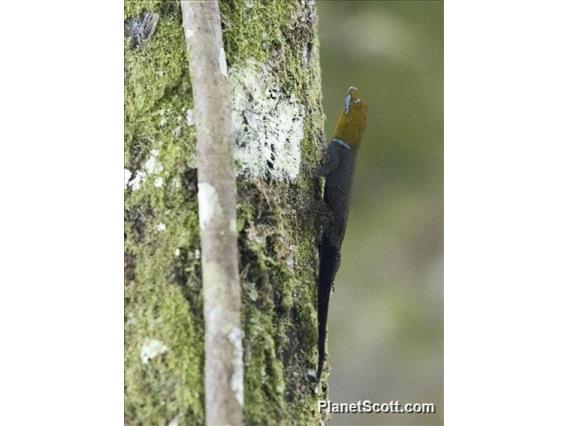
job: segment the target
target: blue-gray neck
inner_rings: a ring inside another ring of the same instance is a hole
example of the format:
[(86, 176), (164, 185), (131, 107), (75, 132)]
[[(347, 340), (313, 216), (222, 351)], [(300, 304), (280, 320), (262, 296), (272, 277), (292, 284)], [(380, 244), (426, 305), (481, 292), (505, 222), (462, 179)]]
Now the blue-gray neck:
[(349, 145), (341, 139), (334, 138), (333, 137), (332, 142), (335, 142), (347, 149), (350, 150), (352, 149), (350, 145)]

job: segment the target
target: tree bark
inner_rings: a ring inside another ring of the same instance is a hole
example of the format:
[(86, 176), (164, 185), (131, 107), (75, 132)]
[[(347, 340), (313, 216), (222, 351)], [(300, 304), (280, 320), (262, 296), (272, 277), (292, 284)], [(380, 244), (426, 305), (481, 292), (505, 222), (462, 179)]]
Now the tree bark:
[[(232, 120), (235, 132), (234, 152), (237, 162), (237, 226), (244, 340), (244, 423), (252, 425), (294, 424), (302, 425), (319, 424), (323, 417), (317, 411), (314, 383), (317, 355), (316, 273), (315, 227), (312, 205), (321, 196), (319, 183), (312, 172), (321, 157), (324, 144), (318, 50), (314, 2), (301, 0), (259, 2), (247, 0), (224, 1), (220, 1), (224, 46), (232, 95)], [(197, 189), (196, 131), (193, 118), (196, 105), (193, 95), (179, 1), (125, 1), (125, 423), (135, 425), (204, 425), (204, 331), (202, 277)]]

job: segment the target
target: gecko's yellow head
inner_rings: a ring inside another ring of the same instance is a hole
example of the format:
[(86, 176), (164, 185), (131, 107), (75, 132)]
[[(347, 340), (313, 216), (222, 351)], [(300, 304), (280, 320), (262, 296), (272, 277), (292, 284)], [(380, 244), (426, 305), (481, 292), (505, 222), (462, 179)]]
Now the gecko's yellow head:
[(355, 87), (350, 87), (346, 96), (344, 106), (337, 120), (336, 127), (334, 133), (334, 138), (340, 139), (354, 148), (359, 148), (362, 138), (366, 128), (367, 114), (368, 105), (360, 97), (359, 90)]

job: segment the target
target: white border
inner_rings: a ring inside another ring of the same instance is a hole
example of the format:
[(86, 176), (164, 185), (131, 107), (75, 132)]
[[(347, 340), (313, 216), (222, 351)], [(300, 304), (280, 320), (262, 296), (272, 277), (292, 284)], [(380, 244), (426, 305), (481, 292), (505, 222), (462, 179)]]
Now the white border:
[(123, 216), (123, 11), (121, 2), (57, 1), (8, 2), (2, 5), (0, 86), (0, 187), (0, 425), (123, 425), (123, 285), (122, 280)]
[(546, 425), (567, 424), (566, 395), (567, 372), (568, 236), (568, 134), (567, 130), (568, 74), (566, 47), (568, 38), (567, 7), (563, 2), (508, 1), (492, 2), (446, 2), (445, 33), (445, 405), (447, 425), (509, 424)]

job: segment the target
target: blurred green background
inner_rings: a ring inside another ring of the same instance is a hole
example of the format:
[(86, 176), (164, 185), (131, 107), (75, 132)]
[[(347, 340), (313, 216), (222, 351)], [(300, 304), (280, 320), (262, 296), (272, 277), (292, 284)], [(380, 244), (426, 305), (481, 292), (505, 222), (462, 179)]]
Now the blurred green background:
[(438, 425), (443, 423), (443, 2), (432, 1), (318, 1), (322, 77), (327, 138), (331, 137), (335, 121), (348, 87), (357, 86), (369, 105), (368, 127), (359, 155), (349, 223), (343, 248), (342, 261), (330, 307), (329, 348), (332, 369), (330, 377), (330, 397), (335, 403), (369, 399), (375, 402), (434, 402), (438, 413), (428, 415), (334, 414), (331, 425)]

